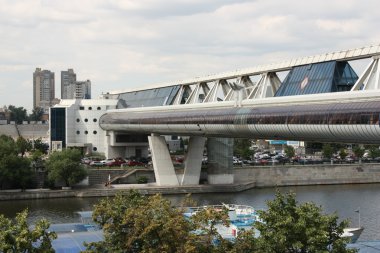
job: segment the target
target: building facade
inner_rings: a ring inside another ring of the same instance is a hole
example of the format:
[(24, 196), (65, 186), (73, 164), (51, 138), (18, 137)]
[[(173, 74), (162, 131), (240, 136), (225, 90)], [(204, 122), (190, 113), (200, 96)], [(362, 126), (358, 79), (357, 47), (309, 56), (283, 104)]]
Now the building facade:
[(61, 98), (64, 99), (74, 99), (74, 95), (73, 97), (74, 92), (72, 89), (76, 82), (76, 75), (73, 69), (69, 69), (66, 71), (61, 71)]
[(87, 81), (76, 81), (75, 84), (74, 98), (77, 99), (91, 99), (91, 81), (89, 80), (85, 80)]
[(55, 96), (55, 81), (54, 72), (47, 70), (42, 70), (41, 68), (37, 68), (33, 74), (33, 108), (40, 107), (47, 113), (49, 112), (49, 109), (53, 104)]
[(50, 147), (58, 149), (69, 147), (75, 147), (82, 148), (85, 154), (90, 154), (93, 152), (99, 152), (107, 155), (110, 151), (108, 146), (106, 145), (108, 137), (106, 131), (102, 130), (99, 125), (99, 119), (107, 110), (116, 108), (117, 100), (105, 99), (93, 99), (89, 100), (71, 99), (61, 100), (60, 103), (51, 108), (50, 109)]

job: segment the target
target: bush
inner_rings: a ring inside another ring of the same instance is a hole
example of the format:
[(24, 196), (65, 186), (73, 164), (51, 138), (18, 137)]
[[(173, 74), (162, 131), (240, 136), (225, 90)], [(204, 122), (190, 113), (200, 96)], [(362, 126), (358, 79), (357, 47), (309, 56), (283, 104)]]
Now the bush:
[(148, 183), (148, 178), (145, 176), (139, 176), (137, 179), (137, 183), (140, 184), (144, 184)]

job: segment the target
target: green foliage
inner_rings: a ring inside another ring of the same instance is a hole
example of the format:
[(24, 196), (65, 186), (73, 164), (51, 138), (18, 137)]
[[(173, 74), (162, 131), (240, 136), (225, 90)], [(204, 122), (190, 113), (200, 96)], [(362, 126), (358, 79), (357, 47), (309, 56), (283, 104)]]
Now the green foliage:
[(330, 159), (332, 156), (334, 152), (334, 151), (331, 145), (329, 144), (324, 144), (322, 148), (322, 153), (323, 157), (328, 158)]
[[(210, 207), (200, 211), (191, 217), (191, 221), (194, 225), (195, 229), (199, 232), (201, 237), (196, 238), (194, 245), (197, 245), (197, 252), (214, 252), (217, 250), (220, 252), (225, 252), (229, 250), (233, 247), (232, 243), (225, 239), (219, 234), (215, 225), (222, 224), (225, 226), (229, 226), (230, 224), (228, 213), (228, 209), (224, 208), (220, 211)], [(220, 243), (218, 245), (214, 245), (212, 241), (216, 240)]]
[[(103, 228), (105, 240), (87, 244), (86, 253), (105, 252), (122, 252), (126, 253), (145, 252), (153, 253), (158, 252), (174, 253), (178, 252), (195, 253), (239, 253), (243, 252), (258, 253), (298, 253), (302, 252), (313, 253), (327, 252), (334, 253), (353, 253), (357, 250), (346, 248), (347, 239), (339, 237), (347, 225), (347, 220), (339, 223), (336, 214), (330, 215), (322, 214), (322, 209), (311, 202), (299, 205), (295, 199), (295, 195), (291, 193), (283, 195), (278, 191), (274, 200), (268, 202), (268, 210), (258, 212), (264, 223), (255, 223), (254, 227), (260, 232), (260, 236), (256, 238), (253, 230), (240, 231), (235, 241), (226, 240), (218, 233), (216, 226), (221, 224), (229, 226), (228, 210), (224, 207), (221, 211), (210, 207), (199, 211), (189, 219), (183, 217), (184, 208), (173, 208), (168, 200), (164, 199), (161, 195), (149, 196), (144, 196), (132, 190), (123, 195), (118, 193), (115, 197), (101, 200), (95, 207), (92, 218)], [(183, 203), (194, 207), (194, 201), (188, 196)]]
[(370, 145), (372, 146), (369, 146), (369, 156), (373, 159), (379, 157), (380, 157), (380, 151), (378, 147), (379, 146), (374, 145)]
[(345, 149), (343, 148), (341, 148), (339, 152), (339, 155), (341, 159), (345, 159), (347, 156), (348, 155)]
[(365, 152), (365, 149), (359, 146), (356, 146), (353, 150), (354, 153), (356, 157), (360, 159), (361, 158), (362, 158)]
[(139, 176), (137, 179), (137, 183), (140, 184), (144, 184), (148, 183), (148, 178), (145, 176)]
[(287, 144), (284, 148), (284, 151), (285, 153), (288, 158), (291, 158), (295, 156), (295, 150), (293, 146), (288, 146)]
[(34, 150), (38, 150), (42, 152), (43, 154), (47, 154), (48, 148), (49, 150), (48, 144), (44, 143), (41, 138), (37, 138), (39, 139), (36, 139), (29, 141), (31, 146), (32, 146), (33, 151)]
[(31, 150), (32, 146), (31, 146), (30, 142), (29, 142), (24, 138), (21, 136), (17, 138), (16, 144), (18, 153), (23, 157), (27, 151)]
[(255, 223), (255, 227), (260, 231), (260, 236), (257, 240), (257, 246), (260, 252), (275, 252), (290, 253), (307, 252), (313, 253), (322, 252), (347, 253), (356, 252), (355, 250), (346, 248), (347, 238), (340, 237), (344, 228), (348, 225), (347, 221), (338, 222), (337, 214), (329, 215), (322, 214), (322, 208), (312, 203), (304, 203), (299, 205), (295, 199), (295, 195), (291, 193), (284, 195), (277, 191), (276, 198), (272, 201), (268, 201), (268, 211), (259, 211), (259, 216), (265, 222), (261, 223)]
[(30, 163), (29, 159), (22, 157), (18, 156), (20, 149), (16, 142), (9, 136), (1, 135), (0, 138), (0, 189), (3, 189), (5, 185), (9, 187), (16, 188), (20, 188), (24, 189), (31, 186), (33, 172), (30, 167)]
[(59, 152), (55, 152), (50, 155), (46, 162), (46, 167), (48, 171), (48, 176), (49, 180), (56, 181), (63, 181), (65, 184), (65, 186), (71, 186), (81, 181), (87, 176), (87, 172), (84, 167), (80, 164), (81, 160), (81, 152), (76, 149), (65, 149)]
[(101, 200), (95, 207), (93, 215), (94, 220), (102, 226), (104, 233), (104, 241), (91, 243), (87, 247), (87, 252), (123, 252), (127, 253), (132, 252), (185, 252), (185, 246), (193, 229), (192, 225), (184, 218), (181, 209), (172, 208), (169, 201), (164, 199), (159, 195), (146, 197), (141, 195), (135, 191), (131, 191), (124, 195), (118, 194), (114, 198)]
[(43, 108), (39, 107), (37, 107), (32, 110), (32, 114), (29, 115), (29, 120), (34, 121), (41, 121), (42, 119), (42, 115), (43, 117), (44, 112)]
[(8, 111), (10, 111), (10, 120), (16, 122), (16, 124), (22, 124), (22, 122), (28, 120), (27, 114), (27, 110), (25, 108), (21, 107), (16, 107), (12, 105), (9, 105), (8, 107)]
[(25, 211), (17, 214), (15, 220), (11, 220), (6, 218), (2, 215), (0, 215), (0, 252), (11, 253), (51, 253), (55, 252), (51, 245), (52, 240), (58, 238), (54, 232), (48, 232), (47, 230), (50, 226), (47, 220), (43, 219), (38, 221), (32, 230), (27, 223), (27, 217), (28, 213), (26, 209)]
[(242, 157), (246, 159), (250, 158), (252, 156), (253, 152), (250, 148), (252, 144), (252, 143), (251, 139), (241, 139), (235, 138), (234, 141), (234, 152), (233, 152), (235, 156)]

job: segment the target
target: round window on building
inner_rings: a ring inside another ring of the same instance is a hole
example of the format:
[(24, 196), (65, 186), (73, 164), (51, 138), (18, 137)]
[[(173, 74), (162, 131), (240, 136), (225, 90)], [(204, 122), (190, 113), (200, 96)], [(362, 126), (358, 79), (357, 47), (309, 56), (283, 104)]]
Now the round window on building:
[(95, 118), (94, 117), (93, 122), (97, 122), (97, 119)]
[(83, 120), (86, 122), (88, 122), (88, 119), (86, 118)]
[(88, 107), (88, 110), (92, 110), (92, 107)]
[(79, 135), (80, 133), (80, 131), (76, 131), (76, 134)]
[(76, 122), (80, 122), (80, 119), (78, 118), (77, 117)]
[(93, 134), (97, 134), (97, 131), (95, 130), (94, 129)]
[(97, 151), (97, 147), (93, 147), (93, 151)]
[(88, 133), (87, 129), (86, 131), (83, 132), (87, 135)]
[(101, 110), (101, 107), (97, 107), (97, 110)]

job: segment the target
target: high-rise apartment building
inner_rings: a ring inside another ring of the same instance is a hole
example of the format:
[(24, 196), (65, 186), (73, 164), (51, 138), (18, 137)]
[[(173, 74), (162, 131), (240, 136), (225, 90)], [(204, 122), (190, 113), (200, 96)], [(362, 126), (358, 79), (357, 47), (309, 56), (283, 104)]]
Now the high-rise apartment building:
[(77, 81), (75, 84), (75, 93), (74, 98), (77, 99), (91, 99), (91, 81), (89, 80), (85, 80), (87, 81)]
[(89, 80), (85, 80), (87, 81), (77, 81), (66, 86), (65, 89), (65, 97), (62, 99), (91, 99), (91, 81)]
[(76, 80), (76, 75), (73, 70), (74, 69), (69, 69), (66, 71), (61, 71), (61, 98), (64, 99), (73, 99), (74, 97), (75, 86)]
[(49, 108), (53, 105), (53, 100), (55, 97), (55, 81), (54, 72), (52, 72), (48, 70), (41, 70), (41, 68), (36, 68), (35, 72), (33, 74), (33, 108), (40, 107), (47, 113), (49, 112)]

